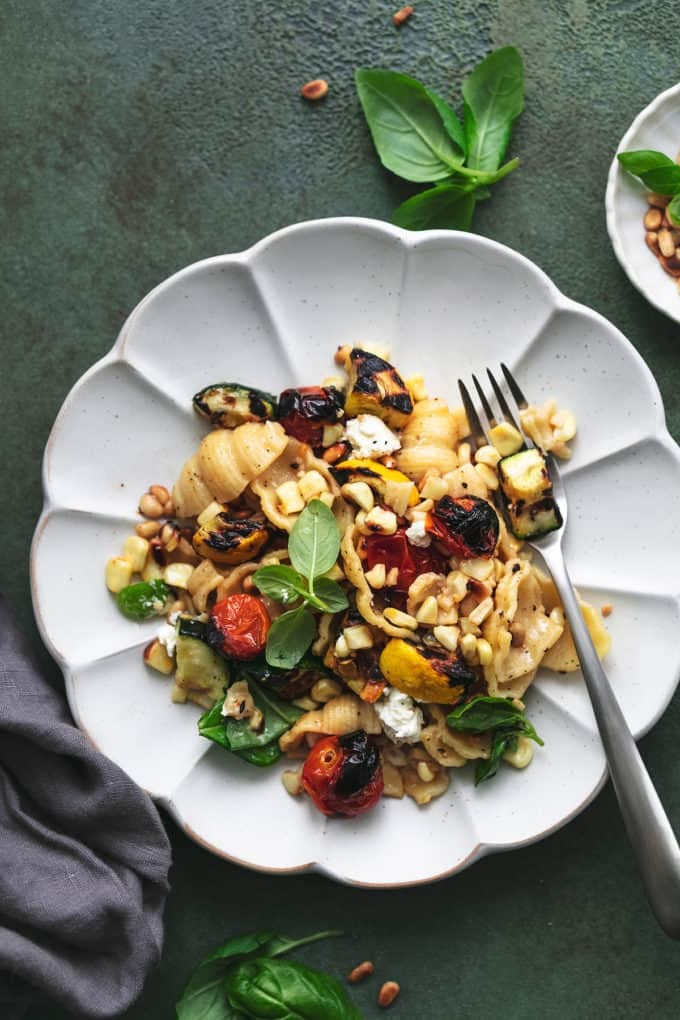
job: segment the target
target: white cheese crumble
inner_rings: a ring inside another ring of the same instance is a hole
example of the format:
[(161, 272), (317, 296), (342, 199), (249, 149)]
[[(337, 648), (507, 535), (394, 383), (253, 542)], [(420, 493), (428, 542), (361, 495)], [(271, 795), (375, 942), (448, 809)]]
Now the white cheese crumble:
[(419, 740), (423, 723), (423, 715), (421, 710), (409, 696), (395, 688), (388, 688), (384, 697), (373, 705), (379, 717), (385, 735), (395, 744), (408, 743), (414, 743)]
[(161, 625), (157, 633), (157, 639), (166, 649), (168, 656), (173, 657), (176, 649), (177, 634), (176, 625), (180, 612), (174, 612), (169, 615), (167, 622)]
[(409, 543), (417, 547), (427, 548), (431, 542), (431, 536), (427, 534), (424, 520), (419, 520), (412, 523), (406, 530), (405, 534)]
[(376, 459), (401, 449), (401, 443), (398, 437), (377, 416), (368, 414), (359, 414), (356, 418), (347, 420), (344, 437), (351, 444), (354, 454), (360, 459), (372, 458)]

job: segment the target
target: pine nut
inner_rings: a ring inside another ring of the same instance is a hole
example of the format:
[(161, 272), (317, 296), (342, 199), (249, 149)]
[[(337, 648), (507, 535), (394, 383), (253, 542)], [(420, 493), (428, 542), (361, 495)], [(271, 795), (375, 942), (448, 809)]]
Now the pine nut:
[(667, 258), (671, 257), (675, 255), (675, 246), (669, 229), (663, 229), (658, 232), (658, 243), (661, 254)]
[(657, 208), (651, 207), (647, 212), (644, 218), (644, 226), (647, 231), (654, 231), (658, 230), (662, 222), (662, 212)]
[(601, 612), (602, 616), (606, 618), (612, 614), (614, 608), (611, 603), (606, 603), (601, 606)]
[(386, 1008), (390, 1006), (399, 994), (400, 990), (400, 987), (398, 983), (394, 981), (386, 981), (381, 987), (378, 996), (378, 1005), (382, 1008)]
[(659, 251), (658, 238), (658, 234), (655, 232), (647, 232), (645, 235), (645, 242), (650, 250), (658, 257), (660, 253)]
[(158, 522), (151, 520), (136, 525), (135, 530), (137, 535), (143, 538), (148, 539), (155, 537), (159, 533), (161, 525)]
[(170, 494), (165, 486), (155, 484), (150, 486), (148, 491), (162, 504), (166, 503), (170, 497)]
[(151, 518), (159, 518), (163, 516), (164, 508), (162, 503), (153, 495), (149, 491), (141, 497), (139, 504), (139, 511), (145, 516)]
[(164, 515), (168, 517), (174, 515), (175, 511), (175, 506), (173, 498), (169, 497), (166, 501), (163, 508)]
[(351, 983), (357, 983), (363, 980), (369, 976), (374, 972), (374, 964), (370, 961), (364, 961), (352, 969), (347, 976), (347, 980)]
[(407, 21), (412, 16), (414, 9), (412, 5), (406, 5), (394, 13), (392, 19), (395, 26), (399, 27)]
[(160, 537), (162, 542), (168, 552), (172, 552), (177, 549), (179, 542), (179, 535), (177, 529), (173, 527), (173, 525), (167, 523), (161, 528)]
[(669, 204), (670, 196), (661, 195), (660, 193), (651, 192), (647, 194), (647, 200), (650, 206), (652, 206), (663, 209)]
[(310, 101), (317, 101), (321, 99), (327, 94), (329, 87), (328, 82), (323, 79), (314, 79), (302, 86), (300, 93), (303, 98)]
[(680, 277), (680, 260), (675, 257), (675, 251), (672, 257), (667, 257), (660, 256), (659, 261), (666, 272), (673, 277)]
[(345, 457), (347, 453), (347, 445), (344, 443), (335, 443), (324, 451), (323, 456), (323, 460), (332, 464)]

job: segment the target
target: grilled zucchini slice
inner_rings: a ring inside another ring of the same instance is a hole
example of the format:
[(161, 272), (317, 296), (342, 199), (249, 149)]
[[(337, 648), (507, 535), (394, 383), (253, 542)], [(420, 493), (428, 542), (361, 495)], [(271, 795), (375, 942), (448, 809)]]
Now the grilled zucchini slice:
[(276, 397), (264, 391), (235, 383), (222, 382), (205, 387), (193, 396), (193, 406), (197, 413), (206, 418), (214, 425), (224, 428), (234, 428), (248, 422), (262, 422), (272, 419), (276, 416), (277, 404)]

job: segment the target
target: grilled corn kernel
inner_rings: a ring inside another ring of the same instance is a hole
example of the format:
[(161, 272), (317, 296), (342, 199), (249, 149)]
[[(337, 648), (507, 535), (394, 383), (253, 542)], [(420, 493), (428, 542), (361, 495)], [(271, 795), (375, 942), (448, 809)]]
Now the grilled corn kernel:
[(345, 628), (342, 632), (349, 650), (354, 651), (373, 647), (373, 636), (369, 627), (363, 624)]
[(415, 484), (411, 481), (396, 481), (388, 478), (385, 483), (383, 497), (385, 504), (399, 516), (403, 516), (406, 512), (413, 497), (416, 492)]
[(433, 476), (426, 479), (420, 491), (421, 497), (434, 500), (438, 500), (448, 493), (448, 485), (446, 481), (440, 477)]
[(565, 442), (574, 438), (577, 429), (574, 415), (569, 411), (565, 409), (559, 409), (554, 413), (550, 419), (550, 425), (553, 431), (553, 439)]
[(128, 559), (132, 566), (133, 573), (141, 573), (144, 567), (146, 561), (149, 548), (149, 542), (145, 539), (136, 535), (132, 535), (125, 539), (123, 547), (123, 558)]
[(504, 761), (518, 769), (524, 768), (529, 765), (533, 757), (534, 751), (534, 744), (530, 739), (524, 736), (519, 736), (517, 740), (517, 746), (515, 750), (508, 751), (503, 754)]
[(340, 695), (343, 689), (341, 684), (330, 678), (322, 677), (311, 688), (310, 694), (314, 701), (323, 704)]
[(364, 521), (363, 530), (368, 534), (377, 534), (391, 535), (396, 533), (398, 524), (396, 514), (389, 510), (385, 510), (381, 507), (377, 506), (367, 513)]
[(435, 772), (430, 767), (428, 763), (420, 760), (417, 764), (416, 769), (418, 776), (422, 781), (427, 783), (432, 781), (435, 777)]
[(322, 436), (322, 445), (324, 448), (328, 448), (340, 441), (344, 431), (344, 426), (340, 424), (334, 425), (324, 425)]
[(475, 661), (477, 657), (477, 638), (472, 634), (464, 634), (460, 640), (460, 649), (466, 661), (470, 663)]
[[(460, 602), (468, 593), (467, 585), (468, 581), (468, 577), (463, 574), (461, 570), (455, 570), (447, 575), (446, 582), (446, 589), (452, 596), (455, 602)], [(469, 563), (471, 561), (464, 561)]]
[(438, 642), (440, 644), (450, 652), (455, 652), (457, 648), (460, 632), (458, 627), (451, 625), (434, 626), (433, 635)]
[(323, 576), (328, 579), (335, 581), (339, 581), (343, 580), (345, 576), (343, 571), (337, 562)]
[(305, 501), (298, 485), (297, 481), (291, 480), (281, 484), (276, 490), (276, 494), (280, 511), (287, 515), (297, 513), (303, 510), (305, 506)]
[(457, 452), (460, 465), (471, 462), (472, 449), (469, 443), (464, 442), (459, 445)]
[(485, 666), (490, 665), (493, 659), (493, 652), (492, 647), (486, 639), (478, 637), (476, 647), (480, 665)]
[(416, 612), (416, 619), (419, 624), (431, 625), (436, 624), (439, 611), (437, 599), (434, 595), (429, 595), (424, 600)]
[(164, 575), (164, 569), (155, 561), (153, 557), (149, 556), (141, 573), (142, 580), (146, 581), (150, 581), (158, 579), (163, 579)]
[(475, 471), (479, 477), (489, 490), (493, 491), (499, 488), (499, 483), (498, 477), (494, 469), (487, 464), (482, 462), (475, 465)]
[(497, 466), (501, 458), (499, 451), (492, 444), (488, 444), (480, 447), (476, 452), (474, 458), (476, 464), (483, 463), (493, 468)]
[(197, 524), (201, 527), (205, 527), (209, 526), (217, 515), (224, 512), (226, 508), (217, 501), (213, 501), (197, 516)]
[(412, 630), (416, 630), (418, 626), (418, 622), (415, 617), (407, 613), (401, 611), (393, 607), (389, 607), (384, 610), (384, 617), (391, 623), (396, 626)]
[(117, 594), (130, 583), (133, 572), (132, 564), (128, 558), (120, 556), (109, 559), (106, 564), (105, 573), (105, 580), (107, 588), (113, 593)]
[(493, 599), (489, 596), (481, 601), (472, 612), (468, 614), (469, 621), (476, 626), (479, 626), (493, 610)]
[(365, 574), (365, 578), (368, 583), (373, 589), (378, 590), (382, 589), (385, 585), (386, 581), (386, 571), (385, 564), (381, 563), (377, 563), (374, 567)]
[(334, 648), (334, 654), (339, 659), (346, 659), (350, 657), (350, 648), (343, 634), (340, 634), (336, 641)]
[(468, 577), (480, 581), (484, 581), (490, 578), (495, 572), (494, 559), (482, 557), (476, 557), (461, 561), (460, 566), (460, 571)]
[(334, 494), (330, 491), (322, 492), (318, 498), (327, 506), (332, 509), (335, 498)]
[(414, 375), (405, 380), (406, 385), (411, 394), (413, 401), (416, 402), (424, 400), (428, 398), (428, 394), (423, 375)]
[(324, 492), (328, 491), (328, 485), (325, 479), (321, 473), (315, 470), (310, 470), (303, 475), (298, 481), (298, 487), (303, 499), (307, 502)]
[(362, 509), (367, 512), (373, 509), (374, 505), (374, 495), (369, 485), (364, 481), (346, 483), (341, 488), (341, 493), (345, 498), (350, 500)]
[(193, 565), (184, 563), (173, 563), (167, 565), (163, 571), (163, 578), (168, 585), (182, 589), (186, 589), (190, 578), (194, 570)]
[(385, 586), (388, 587), (396, 585), (398, 583), (399, 575), (399, 569), (397, 566), (390, 568), (386, 575), (385, 582)]
[(488, 437), (491, 443), (499, 453), (501, 458), (509, 456), (519, 451), (523, 445), (523, 438), (519, 431), (512, 425), (507, 422), (500, 422), (499, 424), (490, 429)]

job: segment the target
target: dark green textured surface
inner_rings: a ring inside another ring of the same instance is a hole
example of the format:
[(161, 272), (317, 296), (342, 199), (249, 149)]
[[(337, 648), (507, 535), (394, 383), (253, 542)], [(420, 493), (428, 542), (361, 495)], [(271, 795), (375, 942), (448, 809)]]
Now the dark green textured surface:
[[(477, 212), (476, 229), (521, 251), (544, 268), (566, 294), (599, 310), (623, 330), (649, 363), (662, 390), (672, 433), (680, 439), (678, 326), (649, 307), (622, 275), (606, 236), (603, 202), (606, 175), (616, 144), (637, 111), (676, 80), (677, 59), (672, 41), (675, 4), (630, 0), (501, 0), (416, 3), (416, 16), (397, 33), (390, 16), (399, 3), (204, 0), (199, 4), (154, 0), (6, 0), (0, 11), (4, 88), (0, 231), (4, 242), (2, 406), (4, 540), (0, 545), (0, 581), (35, 640), (27, 573), (29, 541), (41, 505), (40, 460), (52, 420), (74, 380), (110, 347), (126, 314), (153, 285), (189, 261), (241, 249), (285, 223), (320, 216), (352, 214), (386, 218), (407, 190), (378, 167), (354, 94), (351, 74), (356, 65), (388, 66), (417, 76), (447, 96), (458, 95), (460, 79), (492, 47), (514, 43), (522, 49), (527, 70), (527, 104), (510, 148), (523, 164)], [(308, 948), (300, 958), (341, 974), (362, 958), (374, 959), (378, 977), (400, 980), (403, 992), (388, 1014), (393, 1020), (491, 1018), (676, 1017), (680, 1012), (680, 948), (661, 934), (648, 910), (609, 786), (579, 818), (540, 845), (484, 860), (464, 874), (434, 886), (378, 893), (342, 888), (316, 876), (277, 878), (251, 873), (213, 858), (169, 825), (175, 856), (163, 963), (128, 1016), (132, 1020), (165, 1020), (195, 959), (230, 933), (271, 924), (299, 934), (320, 927), (344, 927), (346, 939)], [(679, 696), (640, 746), (672, 818), (680, 828)], [(309, 107), (298, 98), (299, 85), (318, 74), (330, 78), (331, 89), (325, 103)], [(374, 1004), (378, 978), (355, 992), (368, 1018), (382, 1015)], [(64, 1020), (65, 1012), (43, 1005), (29, 1011), (30, 1020)], [(41, 654), (56, 681), (58, 670)]]

